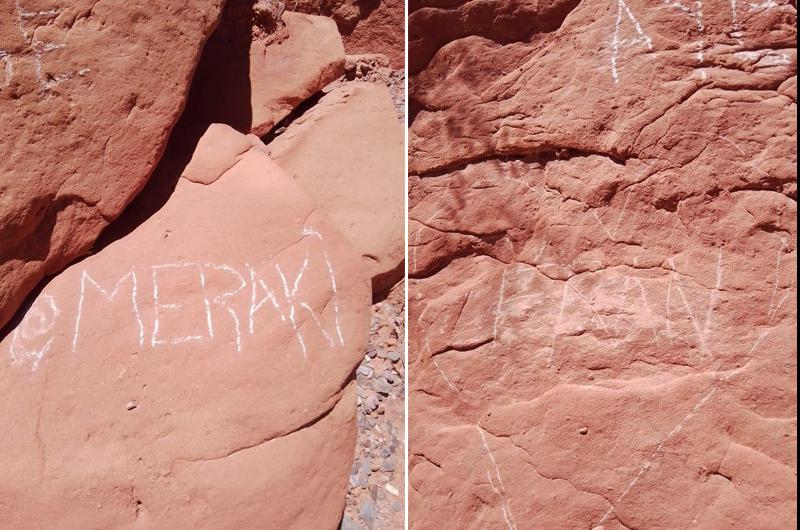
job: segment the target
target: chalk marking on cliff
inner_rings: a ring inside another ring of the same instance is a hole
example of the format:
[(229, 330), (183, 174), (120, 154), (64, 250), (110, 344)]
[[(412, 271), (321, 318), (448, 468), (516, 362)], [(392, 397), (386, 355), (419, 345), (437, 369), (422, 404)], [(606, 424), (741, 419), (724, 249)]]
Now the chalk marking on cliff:
[[(696, 55), (698, 62), (702, 63), (704, 59), (706, 46), (705, 37), (705, 28), (703, 16), (703, 5), (702, 0), (693, 0), (690, 4), (694, 7), (690, 7), (676, 0), (662, 0), (662, 5), (668, 8), (674, 8), (691, 17), (696, 29), (700, 35), (700, 39), (695, 43), (698, 48)], [(705, 72), (700, 73), (705, 74)]]
[[(618, 498), (616, 502), (617, 504), (623, 500), (644, 475), (648, 472), (656, 458), (662, 454), (664, 446), (670, 439), (682, 430), (684, 426), (710, 399), (718, 390), (718, 386), (721, 381), (727, 381), (732, 374), (724, 374), (717, 377), (709, 390), (692, 408), (687, 414), (668, 434), (656, 447), (648, 461), (641, 465), (638, 473)], [(751, 355), (769, 333), (770, 330), (765, 330), (756, 339), (747, 353), (747, 357)], [(592, 526), (600, 525), (606, 521), (615, 510), (613, 504), (597, 524)]]
[(604, 331), (608, 332), (608, 328), (605, 323), (601, 315), (594, 309), (593, 302), (580, 292), (573, 286), (568, 284), (567, 281), (567, 285), (585, 302), (587, 306), (593, 314), (593, 319), (596, 317), (599, 321)]
[(211, 315), (210, 302), (205, 292), (206, 283), (205, 272), (206, 268), (219, 271), (223, 271), (234, 275), (239, 281), (241, 285), (232, 291), (228, 291), (215, 297), (211, 302), (224, 308), (233, 319), (236, 336), (236, 342), (237, 352), (241, 352), (241, 334), (240, 321), (238, 315), (233, 309), (227, 300), (240, 293), (247, 287), (247, 283), (243, 276), (235, 269), (225, 264), (219, 265), (217, 264), (207, 263), (201, 267), (201, 283), (204, 293), (204, 300), (210, 339), (214, 338), (213, 328)]
[(600, 218), (596, 211), (597, 210), (592, 210), (592, 212), (597, 221), (602, 228), (605, 232), (609, 239), (609, 240), (614, 241), (613, 235), (612, 234), (607, 228)]
[(334, 341), (330, 335), (325, 330), (316, 314), (310, 306), (305, 302), (301, 302), (300, 306), (308, 311), (311, 315), (313, 319), (319, 330), (328, 343), (330, 347), (334, 347), (335, 345)]
[(712, 319), (716, 305), (717, 296), (721, 289), (723, 275), (722, 258), (722, 248), (719, 248), (716, 270), (716, 279), (715, 286), (710, 292), (703, 330), (704, 338), (707, 337), (709, 329), (709, 325)]
[(624, 0), (617, 0), (617, 12), (614, 31), (611, 44), (612, 51), (611, 60), (611, 70), (612, 78), (615, 84), (619, 83), (618, 59), (620, 48), (625, 41), (620, 39), (621, 28), (624, 14), (632, 24), (639, 36), (638, 38), (631, 40), (631, 44), (642, 43), (647, 47), (649, 51), (653, 51), (652, 40), (643, 30), (642, 27), (627, 4)]
[[(698, 131), (684, 131), (682, 135), (694, 135), (714, 138), (719, 139), (731, 145), (745, 158), (749, 158), (749, 156), (743, 151), (739, 145), (727, 137), (716, 133), (709, 133)], [(761, 168), (759, 164), (754, 160), (747, 160), (745, 165), (757, 171), (763, 175), (771, 178), (771, 176), (768, 172)]]
[[(683, 289), (675, 276), (675, 286), (680, 296), (699, 341), (703, 355), (707, 356), (710, 355), (706, 342), (704, 330), (701, 330), (698, 320), (696, 319)], [(670, 295), (670, 291), (672, 284), (672, 278), (677, 273), (673, 259), (670, 257), (667, 261), (672, 271), (670, 275), (670, 282), (668, 287), (667, 302), (669, 305)], [(668, 304), (667, 309), (670, 308)]]
[[(617, 499), (615, 503), (621, 503), (635, 486), (647, 473), (651, 468), (654, 462), (663, 452), (664, 445), (674, 436), (680, 432), (685, 424), (694, 416), (717, 391), (716, 385), (692, 408), (689, 412), (667, 435), (657, 446), (647, 461), (639, 466), (639, 470), (636, 475), (623, 491)], [(607, 521), (610, 516), (615, 510), (613, 504), (596, 525), (600, 525)]]
[(303, 237), (311, 236), (315, 237), (321, 241), (323, 241), (323, 238), (321, 234), (312, 226), (304, 226), (302, 232)]
[[(33, 359), (32, 371), (37, 370), (41, 360), (50, 349), (55, 337), (50, 337), (42, 347), (38, 349), (20, 351), (18, 341), (21, 335), (23, 339), (30, 339), (44, 335), (52, 330), (60, 313), (53, 297), (49, 295), (45, 295), (36, 300), (12, 334), (9, 349), (13, 362), (20, 362), (23, 358)], [(49, 307), (49, 317), (38, 308), (39, 300), (45, 301)], [(34, 329), (29, 329), (34, 318), (37, 325)]]
[(445, 381), (446, 383), (454, 392), (459, 393), (459, 391), (452, 383), (445, 373), (441, 368), (436, 360), (432, 357), (431, 359), (434, 365), (437, 369)]
[(555, 345), (558, 334), (558, 327), (562, 319), (566, 303), (568, 292), (568, 281), (565, 282), (562, 294), (562, 298), (558, 315), (555, 323), (553, 327), (553, 334), (551, 340), (551, 348), (546, 361), (546, 365), (549, 369), (551, 366), (555, 351)]
[[(285, 317), (278, 301), (274, 294), (274, 291), (269, 288), (268, 284), (261, 279), (256, 277), (256, 273), (254, 268), (248, 264), (244, 264), (250, 271), (251, 289), (251, 304), (249, 310), (249, 330), (250, 334), (254, 334), (254, 318), (255, 312), (259, 310), (265, 302), (270, 301), (279, 314), (281, 320), (285, 322)], [(256, 291), (259, 284), (267, 295), (256, 303)]]
[(295, 318), (295, 308), (287, 280), (279, 264), (275, 264), (275, 268), (281, 280), (283, 287), (285, 297), (289, 305), (289, 319), (293, 327), (296, 337), (301, 348), (301, 352), (305, 360), (307, 357), (307, 349), (301, 332)]
[(172, 264), (164, 264), (151, 266), (151, 273), (153, 285), (154, 321), (153, 331), (151, 337), (151, 346), (155, 347), (156, 345), (165, 344), (177, 344), (190, 341), (202, 340), (206, 338), (198, 335), (192, 335), (170, 340), (164, 341), (157, 339), (160, 323), (160, 317), (159, 308), (168, 309), (178, 309), (183, 306), (177, 304), (162, 304), (159, 300), (159, 294), (157, 274), (159, 270), (193, 267), (195, 263), (174, 263)]
[(499, 297), (494, 310), (495, 317), (493, 325), (493, 331), (492, 335), (493, 341), (493, 348), (495, 348), (497, 343), (497, 334), (498, 324), (500, 320), (501, 316), (501, 307), (504, 301), (504, 297), (506, 284), (506, 280), (507, 268), (504, 268), (501, 278), (501, 285), (500, 290)]
[(199, 335), (190, 335), (168, 340), (157, 339), (160, 325), (160, 314), (159, 309), (179, 309), (184, 306), (177, 304), (164, 304), (159, 301), (158, 276), (158, 271), (170, 269), (177, 269), (197, 266), (193, 263), (171, 263), (151, 266), (151, 271), (153, 286), (154, 327), (151, 337), (151, 346), (155, 346), (163, 344), (179, 344), (192, 341), (202, 341), (209, 338)]
[[(774, 315), (773, 311), (775, 299), (777, 295), (778, 290), (780, 269), (783, 252), (788, 246), (785, 238), (781, 238), (781, 245), (777, 253), (774, 279), (773, 284), (774, 282), (773, 290), (769, 305), (768, 316), (771, 320)], [(776, 313), (779, 307), (775, 308)]]
[(489, 470), (487, 470), (486, 474), (490, 484), (494, 492), (499, 495), (501, 493), (495, 485), (493, 479), (491, 478), (491, 474)]
[[(507, 494), (501, 478), (499, 467), (488, 444), (483, 430), (480, 426), (476, 425), (484, 447), (492, 463), (499, 486), (501, 500), (502, 502), (501, 507), (505, 521), (509, 529), (510, 530), (517, 530), (511, 510)], [(492, 481), (492, 485), (494, 488), (494, 484)]]
[(334, 271), (326, 250), (323, 250), (323, 255), (328, 271), (331, 282), (331, 286), (334, 294), (333, 299), (333, 303), (335, 320), (335, 324), (340, 345), (344, 345), (345, 344), (340, 324), (339, 309), (338, 302), (336, 297), (337, 291), (335, 276)]
[[(643, 302), (646, 310), (651, 317), (655, 320), (655, 315), (651, 309), (648, 302), (643, 284), (640, 278), (634, 276), (634, 280), (637, 284), (641, 293)], [(660, 343), (658, 332), (655, 324), (651, 323), (650, 325), (656, 344)]]
[(615, 238), (621, 221), (624, 216), (627, 207), (633, 190), (631, 186), (628, 193), (624, 204), (616, 223), (613, 231), (612, 232), (612, 240)]
[(93, 284), (97, 289), (109, 302), (113, 302), (121, 285), (126, 279), (130, 278), (131, 282), (131, 301), (138, 328), (139, 343), (140, 347), (144, 345), (144, 324), (139, 310), (137, 298), (137, 276), (132, 269), (118, 280), (110, 294), (104, 289), (92, 278), (87, 270), (83, 270), (81, 275), (80, 286), (80, 292), (72, 343), (72, 352), (76, 351), (77, 342), (79, 337), (80, 325), (82, 317), (86, 291), (86, 284), (87, 280)]

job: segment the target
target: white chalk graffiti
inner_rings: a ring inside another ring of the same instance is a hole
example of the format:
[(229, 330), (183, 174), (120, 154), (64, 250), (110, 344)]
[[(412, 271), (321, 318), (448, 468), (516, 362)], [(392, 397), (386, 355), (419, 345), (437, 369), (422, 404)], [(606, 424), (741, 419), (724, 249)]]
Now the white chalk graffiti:
[(12, 334), (10, 342), (10, 351), (12, 362), (32, 361), (32, 369), (36, 369), (44, 356), (50, 349), (54, 340), (53, 336), (46, 337), (53, 331), (60, 312), (53, 298), (47, 294), (37, 299)]
[[(653, 50), (652, 40), (644, 31), (640, 23), (628, 5), (624, 0), (617, 0), (617, 13), (615, 23), (615, 29), (611, 39), (611, 72), (612, 78), (615, 84), (619, 84), (619, 66), (618, 64), (620, 52), (623, 47), (645, 46), (649, 52)], [(629, 21), (636, 33), (636, 37), (625, 39), (622, 38), (622, 27), (625, 20)]]
[[(80, 272), (79, 294), (73, 321), (68, 315), (59, 319), (60, 311), (53, 297), (47, 294), (40, 296), (11, 335), (9, 340), (11, 357), (14, 362), (33, 361), (33, 370), (52, 348), (58, 327), (69, 326), (68, 347), (75, 353), (93, 342), (83, 337), (84, 329), (96, 327), (98, 315), (111, 311), (132, 316), (131, 321), (117, 321), (121, 341), (126, 341), (125, 332), (130, 329), (129, 340), (140, 348), (157, 348), (186, 343), (211, 343), (216, 340), (230, 340), (238, 353), (242, 351), (246, 337), (254, 335), (258, 329), (259, 315), (265, 310), (289, 326), (303, 358), (308, 358), (311, 334), (316, 334), (328, 348), (345, 345), (340, 317), (336, 280), (333, 266), (326, 250), (322, 249), (313, 257), (308, 249), (297, 270), (285, 263), (267, 262), (254, 266), (245, 263), (242, 271), (228, 264), (187, 262), (159, 264), (144, 268), (136, 265), (115, 279), (99, 281), (87, 269)], [(317, 285), (321, 276), (328, 285), (329, 295), (321, 309), (305, 294), (308, 276), (315, 267)], [(310, 227), (304, 237), (310, 235), (322, 241), (322, 236)], [(140, 288), (143, 282), (152, 284), (150, 290)]]
[(699, 37), (695, 44), (697, 48), (696, 56), (698, 63), (702, 65), (705, 57), (706, 44), (705, 37), (705, 26), (703, 16), (703, 4), (702, 0), (694, 0), (686, 4), (679, 0), (662, 0), (662, 4), (669, 8), (675, 9), (689, 16), (692, 20)]
[(45, 41), (40, 39), (37, 35), (35, 29), (27, 29), (29, 24), (50, 23), (62, 12), (57, 9), (30, 11), (22, 6), (20, 0), (15, 0), (16, 24), (20, 35), (28, 46), (28, 50), (21, 52), (16, 55), (7, 50), (0, 50), (0, 60), (4, 63), (5, 85), (9, 84), (15, 75), (15, 61), (21, 57), (29, 54), (33, 56), (35, 75), (41, 89), (46, 93), (63, 82), (77, 76), (84, 76), (92, 70), (85, 67), (78, 70), (54, 75), (46, 75), (44, 71), (43, 62), (45, 55), (52, 51), (64, 48), (64, 44)]

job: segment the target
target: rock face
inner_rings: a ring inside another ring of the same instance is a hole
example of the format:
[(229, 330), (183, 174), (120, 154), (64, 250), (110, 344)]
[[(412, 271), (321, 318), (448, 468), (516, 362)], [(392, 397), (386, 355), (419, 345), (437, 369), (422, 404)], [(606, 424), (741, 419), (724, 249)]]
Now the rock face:
[(4, 125), (0, 134), (0, 326), (4, 325), (41, 278), (59, 270), (86, 252), (104, 227), (117, 216), (143, 186), (162, 154), (170, 131), (181, 112), (202, 45), (215, 26), (221, 10), (221, 0), (204, 0), (192, 3), (165, 1), (146, 6), (118, 0), (102, 2), (83, 0), (72, 2), (19, 0), (4, 2), (0, 12), (0, 116)]
[(57, 276), (40, 292), (0, 344), (0, 385), (6, 398), (0, 408), (4, 436), (0, 442), (2, 517), (8, 527), (130, 528), (256, 528), (267, 522), (277, 528), (336, 528), (341, 516), (355, 440), (355, 390), (352, 373), (363, 355), (368, 336), (370, 288), (360, 260), (348, 242), (324, 217), (316, 204), (271, 162), (257, 138), (241, 136), (226, 126), (214, 126), (205, 134), (167, 205), (131, 233)]
[[(788, 528), (796, 525), (796, 10), (792, 3), (661, 2), (590, 0), (554, 12), (557, 2), (525, 2), (529, 32), (501, 38), (469, 23), (445, 39), (431, 29), (432, 14), (416, 10), (408, 30), (423, 50), (417, 58), (419, 73), (411, 81), (409, 267), (410, 333), (409, 528), (732, 528)], [(457, 18), (478, 3), (439, 2), (436, 16)]]
[(315, 198), (321, 209), (352, 242), (361, 253), (376, 292), (385, 290), (404, 276), (404, 203), (398, 199), (404, 195), (403, 132), (387, 89), (376, 84), (348, 83), (337, 88), (322, 98), (315, 107), (293, 122), (286, 131), (268, 145), (270, 156)]
[(404, 1), (400, 0), (300, 0), (289, 4), (294, 11), (329, 16), (335, 21), (343, 37), (345, 48), (348, 54), (382, 54), (389, 58), (394, 69), (404, 69), (405, 45), (404, 39), (405, 17)]
[(302, 102), (344, 73), (345, 59), (343, 44), (335, 23), (329, 18), (272, 9), (259, 17), (258, 5), (264, 8), (280, 4), (280, 2), (259, 2), (254, 5), (248, 0), (234, 0), (227, 5), (220, 29), (209, 40), (198, 69), (186, 114), (196, 123), (220, 122), (228, 124), (243, 132), (250, 132), (263, 136)]

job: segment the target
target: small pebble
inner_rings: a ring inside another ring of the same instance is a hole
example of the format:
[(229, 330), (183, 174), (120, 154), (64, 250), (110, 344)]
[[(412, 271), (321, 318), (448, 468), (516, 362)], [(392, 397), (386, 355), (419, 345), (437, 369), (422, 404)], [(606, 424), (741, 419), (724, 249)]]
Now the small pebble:
[(372, 376), (373, 372), (374, 372), (372, 368), (368, 366), (362, 365), (358, 367), (357, 373), (367, 378), (373, 377)]
[(345, 515), (342, 520), (340, 525), (339, 530), (362, 530), (362, 527), (355, 522), (349, 517)]
[(386, 484), (385, 489), (390, 493), (395, 496), (399, 495), (399, 490), (391, 484)]
[(136, 409), (138, 405), (136, 401), (132, 400), (128, 402), (126, 406), (126, 409), (130, 411), (131, 410)]
[(386, 471), (394, 471), (394, 470), (396, 466), (396, 461), (393, 456), (392, 458), (391, 455), (389, 458), (385, 459), (381, 467), (381, 470)]
[(579, 429), (579, 433), (582, 435), (586, 435), (589, 431), (588, 427), (582, 427)]
[(398, 512), (402, 511), (403, 507), (401, 502), (399, 501), (394, 501), (391, 505), (393, 511)]
[(361, 508), (359, 514), (362, 520), (366, 523), (367, 527), (371, 530), (375, 528), (375, 524), (377, 516), (377, 512), (376, 507), (374, 502), (370, 500), (366, 500), (361, 504)]

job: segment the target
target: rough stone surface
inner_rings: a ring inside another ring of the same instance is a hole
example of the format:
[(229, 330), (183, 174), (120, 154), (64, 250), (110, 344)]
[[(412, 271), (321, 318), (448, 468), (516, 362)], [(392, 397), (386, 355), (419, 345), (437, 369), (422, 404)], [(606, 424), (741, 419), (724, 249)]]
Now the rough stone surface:
[(302, 102), (339, 77), (344, 73), (345, 57), (342, 41), (335, 24), (331, 18), (273, 9), (261, 17), (257, 16), (259, 5), (274, 6), (280, 2), (261, 2), (254, 5), (248, 0), (232, 0), (226, 8), (220, 28), (209, 40), (199, 66), (187, 112), (196, 123), (226, 123), (243, 132), (249, 132), (263, 136)]
[[(432, 15), (412, 17), (410, 33), (426, 44), (411, 82), (410, 311), (410, 441), (409, 484), (410, 528), (789, 528), (796, 526), (796, 8), (788, 2), (584, 0), (544, 27), (537, 22), (553, 13), (555, 2), (527, 2), (529, 33), (501, 38), (470, 26), (446, 43), (429, 26)], [(437, 2), (443, 18), (471, 9), (471, 3)]]
[(116, 0), (109, 1), (7, 0), (0, 7), (0, 187), (0, 326), (6, 323), (42, 277), (60, 270), (73, 260), (86, 253), (103, 228), (116, 217), (144, 185), (162, 153), (171, 129), (181, 112), (202, 45), (215, 26), (221, 10), (221, 0), (205, 0), (193, 3), (166, 1), (146, 5)]
[(322, 98), (314, 107), (292, 123), (285, 132), (268, 144), (270, 156), (316, 199), (321, 208), (360, 251), (373, 282), (373, 288), (376, 292), (385, 290), (402, 278), (404, 259), (404, 203), (399, 199), (405, 192), (403, 177), (403, 130), (397, 119), (390, 95), (386, 87), (367, 83), (348, 83), (337, 88)]
[(343, 38), (345, 48), (348, 54), (382, 54), (388, 57), (394, 69), (404, 69), (405, 50), (404, 37), (405, 20), (404, 2), (399, 0), (299, 0), (289, 4), (293, 10), (328, 16), (335, 21)]
[(58, 275), (35, 297), (0, 344), (0, 385), (6, 398), (0, 406), (0, 423), (5, 434), (0, 441), (0, 514), (9, 528), (257, 528), (266, 523), (275, 528), (336, 528), (341, 518), (356, 435), (354, 371), (367, 345), (371, 288), (357, 253), (314, 204), (267, 156), (263, 146), (222, 125), (210, 128), (165, 206), (126, 236)]

